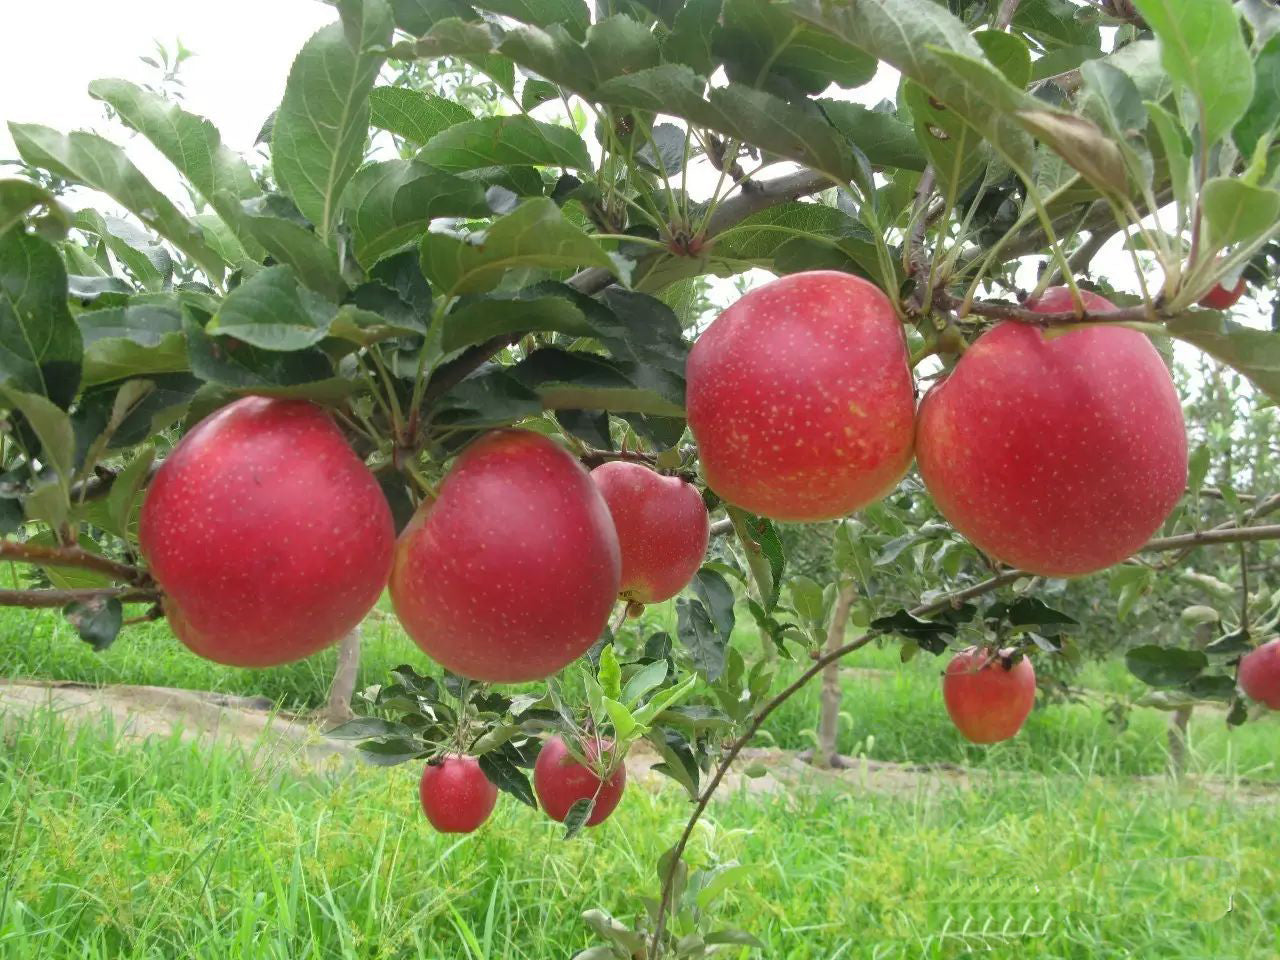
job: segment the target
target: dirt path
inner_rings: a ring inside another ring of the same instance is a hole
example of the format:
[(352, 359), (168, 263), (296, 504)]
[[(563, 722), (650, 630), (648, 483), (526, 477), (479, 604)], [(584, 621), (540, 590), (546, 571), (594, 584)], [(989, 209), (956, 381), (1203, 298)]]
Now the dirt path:
[[(303, 774), (359, 761), (357, 753), (349, 743), (325, 740), (314, 718), (276, 711), (267, 698), (247, 698), (209, 692), (160, 687), (124, 685), (97, 687), (72, 682), (0, 679), (0, 732), (27, 722), (32, 715), (52, 709), (67, 723), (102, 722), (105, 715), (125, 740), (178, 734), (184, 738), (240, 745), (255, 764), (289, 767)], [(842, 790), (909, 796), (967, 789), (990, 779), (989, 772), (950, 765), (917, 765), (853, 758), (843, 770), (818, 770), (803, 761), (797, 753), (778, 749), (748, 748), (726, 778), (720, 793), (727, 795), (741, 789), (755, 794), (809, 789)], [(1203, 779), (1189, 782), (1188, 787), (1243, 800), (1273, 802), (1280, 793), (1280, 786), (1263, 783), (1235, 783)], [(650, 769), (660, 758), (642, 746), (633, 749), (627, 760), (629, 778), (654, 789), (663, 786), (677, 789), (668, 778)], [(1137, 781), (1166, 784), (1164, 777), (1143, 777)], [(1039, 775), (1004, 773), (1002, 777)]]

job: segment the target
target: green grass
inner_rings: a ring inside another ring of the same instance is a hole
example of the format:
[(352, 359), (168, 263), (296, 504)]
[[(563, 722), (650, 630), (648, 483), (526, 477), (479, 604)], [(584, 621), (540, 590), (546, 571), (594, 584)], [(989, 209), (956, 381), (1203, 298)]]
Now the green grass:
[[(613, 819), (568, 844), (542, 816), (503, 797), (493, 820), (479, 834), (463, 839), (431, 833), (416, 807), (415, 768), (336, 770), (303, 777), (248, 765), (234, 748), (203, 749), (174, 737), (137, 744), (121, 741), (109, 727), (66, 728), (46, 713), (8, 735), (0, 760), (0, 955), (8, 960), (185, 957), (223, 960), (365, 958), (560, 960), (589, 943), (579, 912), (597, 905), (629, 917), (636, 893), (653, 894), (655, 858), (674, 840), (688, 806), (679, 791), (631, 789)], [(1000, 778), (971, 791), (897, 797), (832, 791), (766, 798), (737, 795), (717, 804), (691, 848), (695, 862), (736, 860), (753, 865), (752, 876), (726, 902), (725, 921), (751, 930), (768, 944), (763, 956), (796, 960), (972, 956), (1266, 958), (1280, 950), (1274, 805), (1246, 805), (1150, 784), (1138, 792), (1123, 784), (1069, 775), (1052, 779)]]
[[(970, 745), (953, 730), (942, 704), (939, 678), (944, 660), (923, 654), (901, 665), (896, 642), (865, 648), (847, 659), (848, 666), (883, 671), (872, 674), (849, 671), (842, 676), (844, 713), (838, 745), (842, 753), (895, 762), (956, 764), (1047, 773), (1076, 771), (1093, 775), (1155, 774), (1166, 769), (1166, 713), (1146, 708), (1133, 710), (1127, 729), (1117, 730), (1098, 708), (1098, 698), (1083, 704), (1049, 704), (1035, 711), (1015, 740), (989, 748)], [(57, 611), (0, 610), (0, 676), (64, 679), (96, 684), (151, 684), (268, 697), (287, 710), (308, 710), (324, 703), (337, 654), (332, 650), (284, 667), (254, 671), (225, 667), (197, 658), (176, 641), (164, 622), (129, 628), (108, 651), (96, 653), (79, 639)], [(1221, 711), (1199, 707), (1192, 718), (1189, 770), (1200, 775), (1280, 780), (1276, 750), (1277, 718), (1228, 729)], [(386, 681), (390, 668), (407, 661), (428, 672), (432, 665), (401, 630), (384, 601), (366, 623), (358, 687)], [(812, 746), (818, 710), (819, 685), (815, 682), (776, 712), (761, 741), (796, 750)], [(1143, 686), (1128, 674), (1121, 661), (1087, 666), (1081, 682), (1100, 693), (1139, 693)], [(640, 637), (652, 629), (674, 630), (674, 613), (669, 603), (650, 609), (638, 628)], [(760, 640), (741, 624), (734, 642), (755, 650)], [(785, 662), (781, 669), (786, 677), (794, 676), (802, 666)]]

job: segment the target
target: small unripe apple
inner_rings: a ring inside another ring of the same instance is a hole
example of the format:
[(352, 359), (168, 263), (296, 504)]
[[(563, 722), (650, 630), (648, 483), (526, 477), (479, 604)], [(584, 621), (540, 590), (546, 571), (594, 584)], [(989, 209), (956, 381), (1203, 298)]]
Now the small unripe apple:
[[(985, 333), (966, 351), (951, 373), (928, 392), (921, 406), (916, 447), (919, 470), (927, 488), (946, 519), (982, 551), (1009, 565), (1045, 576), (1077, 576), (1112, 566), (1136, 552), (1161, 525), (1182, 495), (1187, 475), (1187, 443), (1180, 402), (1163, 359), (1142, 333), (1117, 326), (1089, 327), (1051, 336), (1034, 325), (1005, 321)], [(1065, 288), (1050, 289), (1032, 309), (1045, 313), (1072, 309), (1071, 298)], [(1085, 293), (1086, 306), (1092, 311), (1115, 309), (1106, 299)]]
[(986, 650), (970, 647), (956, 654), (947, 666), (943, 681), (944, 701), (952, 722), (963, 736), (974, 743), (989, 744), (1012, 738), (1022, 727), (1034, 704), (1036, 688), (1035, 672), (1029, 659), (1023, 656), (1006, 668), (1015, 651), (1006, 648), (995, 655)]
[(1274, 710), (1280, 710), (1280, 637), (1261, 645), (1244, 656), (1239, 665), (1238, 679), (1241, 690), (1251, 699), (1264, 704)]
[(786, 276), (750, 292), (724, 311), (696, 341), (687, 363), (687, 412), (689, 425), (697, 441), (702, 472), (714, 493), (738, 507), (781, 521), (812, 522), (840, 517), (882, 498), (896, 486), (911, 462), (915, 401), (904, 334), (891, 302), (878, 288), (856, 276), (833, 271), (813, 271)]
[(1200, 306), (1221, 311), (1228, 310), (1238, 302), (1246, 291), (1246, 281), (1242, 275), (1232, 288), (1223, 287), (1222, 283), (1218, 283), (1203, 297), (1198, 302)]
[[(574, 803), (580, 800), (594, 798), (594, 807), (585, 825), (590, 828), (604, 821), (618, 805), (626, 784), (626, 765), (619, 763), (616, 769), (603, 783), (596, 772), (573, 759), (561, 737), (554, 736), (547, 739), (540, 751), (534, 766), (534, 789), (543, 808), (550, 818), (558, 822), (563, 822)], [(613, 745), (608, 741), (599, 748), (594, 740), (587, 740), (583, 748), (587, 759), (594, 762), (602, 751), (607, 752)]]
[(590, 473), (609, 509), (617, 532), (621, 556), (620, 592), (624, 599), (644, 604), (664, 601), (678, 594), (693, 578), (705, 557), (710, 527), (707, 509), (697, 488), (680, 478), (664, 476), (640, 464), (613, 460), (596, 468)]
[(150, 484), (139, 517), (139, 541), (151, 573), (165, 594), (164, 607), (175, 635), (195, 653), (218, 663), (263, 668), (303, 658), (332, 644), (357, 625), (375, 603), (387, 581), (395, 538), (391, 516), (382, 490), (328, 415), (315, 405), (302, 401), (249, 396), (224, 407), (197, 424), (170, 453)]
[(420, 781), (419, 792), (422, 808), (432, 826), (441, 833), (470, 833), (479, 828), (490, 816), (495, 806), (498, 793), (497, 787), (487, 778), (475, 757), (453, 755), (445, 757), (441, 762), (426, 765)]
[(598, 489), (577, 460), (546, 436), (521, 429), (489, 432), (466, 448), (446, 475), (434, 500), (424, 502), (399, 537), (389, 586), (396, 614), (409, 635), (430, 657), (454, 673), (488, 682), (520, 682), (546, 678), (582, 655), (600, 637), (618, 595), (620, 566), (618, 542), (612, 519)]

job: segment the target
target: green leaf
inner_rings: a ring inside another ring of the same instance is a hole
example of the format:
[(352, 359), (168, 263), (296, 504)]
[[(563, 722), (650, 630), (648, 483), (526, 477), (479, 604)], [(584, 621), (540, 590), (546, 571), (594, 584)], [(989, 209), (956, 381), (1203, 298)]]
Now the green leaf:
[(796, 575), (791, 578), (789, 586), (795, 611), (801, 619), (815, 625), (822, 623), (824, 608), (822, 588), (815, 580), (803, 575)]
[(555, 166), (591, 172), (592, 164), (584, 142), (573, 130), (562, 126), (533, 120), (526, 115), (489, 117), (456, 124), (435, 135), (419, 152), (416, 159), (445, 171), (454, 173), (496, 166), (526, 165), (531, 166)]
[(205, 327), (205, 332), (212, 335), (225, 334), (245, 343), (270, 351), (296, 351), (316, 344), (326, 337), (338, 308), (312, 291), (300, 286), (292, 269), (285, 265), (263, 269), (233, 290), (223, 301), (218, 311)]
[(718, 25), (723, 0), (686, 0), (676, 14), (670, 32), (662, 43), (661, 53), (664, 61), (687, 65), (700, 75), (709, 76), (714, 72), (716, 66), (712, 50), (713, 35)]
[(1059, 111), (1031, 109), (1017, 111), (1016, 118), (1021, 125), (1049, 146), (1087, 180), (1104, 193), (1124, 196), (1129, 192), (1127, 172), (1122, 152), (1115, 142), (1106, 136), (1096, 124), (1084, 117)]
[(609, 360), (596, 354), (563, 351), (555, 348), (545, 348), (536, 351), (512, 369), (513, 375), (524, 385), (535, 392), (546, 409), (581, 409), (641, 413), (662, 417), (683, 417), (683, 380), (666, 371), (648, 366)]
[(627, 681), (622, 690), (621, 701), (628, 706), (634, 706), (646, 695), (665, 681), (669, 670), (667, 660), (661, 659), (647, 665), (635, 672)]
[(872, 165), (920, 171), (927, 165), (927, 160), (911, 127), (891, 113), (870, 109), (860, 104), (833, 100), (819, 100), (819, 104), (830, 123), (855, 146), (862, 151)]
[(506, 750), (498, 749), (485, 752), (477, 758), (481, 769), (489, 780), (500, 790), (509, 794), (528, 806), (536, 809), (538, 804), (527, 775), (513, 763)]
[(1213, 251), (1236, 245), (1250, 246), (1275, 232), (1280, 218), (1280, 191), (1254, 186), (1239, 179), (1228, 177), (1210, 179), (1205, 185), (1201, 194), (1206, 227), (1206, 251)]
[(630, 738), (637, 728), (636, 722), (630, 710), (625, 706), (614, 699), (606, 696), (601, 700), (605, 710), (614, 728), (615, 737), (619, 741), (625, 741)]
[(725, 671), (726, 640), (716, 628), (706, 608), (699, 601), (683, 598), (676, 600), (677, 620), (677, 634), (680, 640), (689, 651), (693, 667), (710, 683), (715, 683)]
[(359, 169), (348, 185), (341, 202), (343, 222), (350, 228), (356, 259), (368, 268), (380, 258), (423, 235), (433, 217), (481, 217), (488, 214), (483, 186), (415, 160), (394, 160), (369, 165)]
[(544, 408), (538, 395), (502, 368), (495, 367), (468, 378), (448, 392), (437, 404), (437, 421), (448, 428), (484, 428), (509, 425), (540, 414)]
[(138, 453), (118, 475), (112, 485), (107, 498), (107, 513), (116, 533), (133, 541), (132, 529), (134, 516), (142, 488), (146, 482), (156, 452), (154, 447), (144, 446)]
[(621, 695), (621, 669), (614, 652), (612, 643), (608, 643), (601, 650), (597, 678), (604, 696), (617, 700)]
[(707, 909), (721, 896), (737, 885), (746, 885), (754, 872), (754, 868), (748, 864), (725, 864), (714, 869), (704, 885), (696, 894), (696, 902), (700, 909)]
[(177, 169), (207, 201), (222, 191), (242, 200), (255, 196), (261, 192), (247, 163), (240, 156), (223, 145), (220, 134), (210, 121), (187, 111), (174, 102), (125, 80), (103, 79), (89, 84), (90, 95), (109, 104), (123, 123), (146, 137)]
[(235, 339), (208, 335), (198, 323), (188, 317), (184, 322), (192, 373), (201, 379), (239, 393), (255, 393), (263, 395), (301, 397), (323, 402), (346, 398), (354, 387), (353, 381), (336, 377), (329, 357), (317, 348), (288, 352), (264, 350)]
[(338, 740), (362, 740), (383, 737), (408, 735), (409, 731), (403, 724), (386, 720), (378, 717), (366, 716), (353, 719), (323, 733), (326, 738)]
[(394, 738), (383, 740), (367, 740), (356, 745), (366, 763), (379, 766), (391, 766), (422, 757), (425, 753), (424, 746), (419, 740), (406, 738)]
[(895, 633), (915, 642), (921, 647), (935, 654), (939, 654), (946, 650), (948, 637), (956, 636), (957, 628), (956, 624), (937, 620), (924, 620), (916, 617), (906, 610), (898, 610), (893, 614), (872, 620), (870, 626), (873, 630)]
[(65, 484), (69, 485), (75, 464), (75, 441), (70, 419), (64, 411), (42, 395), (24, 392), (4, 385), (0, 390), (0, 396), (9, 407), (21, 413), (30, 425), (41, 444), (41, 458), (55, 471)]
[(81, 231), (96, 236), (124, 265), (138, 282), (149, 290), (160, 291), (167, 287), (173, 271), (173, 261), (163, 244), (129, 222), (116, 217), (102, 215), (91, 209), (84, 209), (73, 215), (72, 226)]
[(778, 602), (782, 586), (785, 567), (785, 552), (775, 526), (769, 519), (762, 517), (748, 519), (748, 528), (752, 537), (759, 546), (770, 567), (771, 579), (771, 589), (769, 595), (763, 598), (765, 610), (770, 612), (774, 610)]
[(579, 38), (584, 36), (590, 23), (590, 15), (584, 0), (480, 0), (471, 4), (478, 9), (491, 11), (534, 26), (563, 25), (568, 32)]
[(1201, 673), (1208, 664), (1207, 656), (1202, 651), (1163, 647), (1151, 644), (1134, 647), (1125, 653), (1125, 660), (1130, 672), (1147, 684), (1157, 687), (1177, 687), (1188, 683)]
[(309, 288), (336, 302), (343, 299), (347, 288), (338, 269), (336, 256), (304, 222), (300, 222), (301, 215), (285, 197), (274, 195), (253, 198), (241, 204), (222, 193), (214, 203), (219, 215), (230, 224), (239, 236), (261, 245), (275, 260), (293, 267), (301, 281)]
[(1175, 200), (1184, 211), (1190, 209), (1193, 190), (1191, 175), (1191, 147), (1179, 124), (1169, 112), (1159, 105), (1149, 100), (1144, 102), (1144, 106), (1161, 142)]
[(32, 210), (45, 209), (47, 218), (58, 224), (58, 234), (64, 235), (70, 225), (66, 212), (55, 196), (38, 185), (27, 180), (3, 179), (0, 183), (0, 237), (27, 218)]
[(435, 95), (404, 87), (383, 87), (375, 87), (370, 93), (371, 125), (392, 133), (411, 143), (421, 146), (426, 144), (436, 135), (450, 126), (472, 120), (472, 115), (458, 103)]
[(1253, 96), (1249, 108), (1233, 129), (1233, 138), (1238, 149), (1245, 158), (1251, 157), (1258, 143), (1263, 137), (1273, 133), (1280, 122), (1280, 37), (1272, 37), (1258, 54), (1254, 62), (1255, 79)]
[(768, 90), (785, 98), (820, 93), (833, 83), (843, 88), (856, 88), (866, 83), (874, 76), (877, 66), (875, 58), (829, 34), (811, 27), (796, 24), (783, 8), (760, 0), (725, 0), (719, 28), (714, 34), (712, 50), (724, 64), (727, 76), (732, 81)]
[(704, 566), (696, 574), (690, 586), (709, 614), (718, 633), (727, 642), (731, 636), (735, 623), (734, 604), (735, 600), (732, 588), (724, 577), (718, 572)]
[(563, 820), (564, 830), (563, 839), (568, 840), (577, 835), (585, 826), (593, 811), (595, 802), (594, 797), (584, 797), (575, 801), (570, 807)]
[(358, 50), (350, 43), (341, 23), (322, 28), (307, 42), (292, 66), (272, 133), (272, 168), (279, 183), (316, 227), (319, 238), (326, 243), (336, 220), (338, 199), (361, 162), (368, 133), (370, 114), (369, 97), (385, 56), (370, 49), (384, 46), (391, 40), (392, 18), (385, 0), (362, 0)]
[(111, 646), (119, 632), (123, 623), (123, 609), (119, 600), (113, 597), (99, 597), (91, 600), (72, 603), (63, 608), (64, 616), (77, 632), (80, 639), (90, 644), (95, 652), (100, 652)]
[(1166, 328), (1170, 334), (1179, 339), (1192, 344), (1219, 361), (1232, 367), (1244, 375), (1266, 395), (1280, 403), (1280, 334), (1240, 325), (1215, 312), (1209, 311), (1190, 311), (1175, 317), (1166, 323)]
[(180, 312), (174, 304), (135, 302), (123, 307), (114, 307), (82, 313), (77, 318), (84, 344), (83, 381), (86, 387), (139, 375), (185, 371), (189, 368)]
[(1202, 134), (1206, 143), (1214, 144), (1231, 130), (1249, 108), (1254, 93), (1254, 70), (1238, 17), (1230, 0), (1134, 0), (1134, 4), (1159, 41), (1163, 66), (1171, 78), (1190, 92), (1200, 106), (1204, 127)]
[(24, 392), (42, 394), (61, 407), (68, 407), (78, 391), (81, 377), (82, 340), (80, 332), (67, 307), (67, 277), (62, 261), (54, 247), (43, 240), (16, 229), (0, 236), (0, 383)]
[(1050, 49), (1060, 45), (1081, 45), (1097, 48), (1100, 41), (1099, 28), (1094, 19), (1082, 17), (1080, 7), (1067, 0), (1022, 0), (1016, 9), (1012, 22), (1014, 28), (1030, 35), (1040, 43)]
[(930, 159), (941, 187), (951, 194), (957, 196), (983, 173), (991, 154), (978, 133), (957, 114), (935, 99), (921, 86), (913, 81), (903, 83), (903, 96), (911, 111), (916, 139)]
[(653, 765), (650, 769), (668, 776), (682, 786), (693, 800), (698, 798), (700, 771), (687, 740), (676, 731), (659, 729), (650, 731), (646, 739), (663, 758), (663, 763)]
[(9, 123), (9, 128), (21, 156), (26, 162), (74, 182), (103, 192), (124, 206), (146, 226), (185, 253), (215, 282), (221, 280), (225, 266), (221, 257), (204, 241), (202, 231), (193, 223), (137, 169), (120, 148), (95, 134), (80, 132), (64, 135), (41, 125)]
[(594, 266), (614, 270), (612, 261), (599, 245), (565, 218), (550, 198), (534, 198), (524, 202), (513, 212), (497, 220), (474, 243), (443, 233), (431, 233), (424, 238), (421, 247), (423, 273), (431, 280), (433, 287), (448, 296), (486, 291), (497, 285), (508, 270), (518, 267), (534, 267), (572, 269)]
[(1032, 68), (1030, 50), (1025, 41), (1016, 35), (996, 30), (983, 30), (974, 34), (974, 38), (982, 49), (987, 58), (1005, 77), (1014, 86), (1021, 89), (1026, 87), (1030, 80)]
[[(991, 100), (992, 77), (1006, 88), (1022, 94), (995, 69), (984, 62), (982, 49), (959, 20), (930, 0), (860, 0), (855, 4), (832, 4), (817, 0), (789, 0), (788, 6), (797, 18), (827, 31), (898, 69), (985, 137), (1014, 168), (1029, 173), (1033, 147), (1030, 138), (1006, 116), (999, 102)], [(979, 69), (958, 74), (954, 63), (966, 61)], [(949, 61), (945, 53), (956, 54), (956, 61)]]

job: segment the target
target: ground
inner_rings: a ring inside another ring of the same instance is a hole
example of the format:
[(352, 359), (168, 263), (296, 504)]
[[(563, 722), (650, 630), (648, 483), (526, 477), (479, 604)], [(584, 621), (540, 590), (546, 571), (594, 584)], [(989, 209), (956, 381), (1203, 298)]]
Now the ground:
[[(384, 769), (352, 764), (300, 725), (271, 737), (291, 719), (278, 710), (306, 709), (323, 701), (330, 657), (275, 671), (230, 671), (203, 663), (176, 645), (161, 624), (124, 638), (103, 655), (86, 650), (53, 615), (10, 614), (0, 622), (0, 676), (41, 679), (41, 683), (0, 687), (5, 732), (0, 761), (0, 958), (435, 958), (561, 960), (590, 942), (578, 915), (595, 905), (629, 917), (637, 894), (654, 894), (656, 858), (677, 836), (689, 803), (683, 792), (644, 773), (649, 757), (632, 762), (633, 787), (610, 822), (566, 844), (557, 826), (505, 797), (482, 832), (463, 839), (432, 834), (416, 806), (415, 765)], [(903, 667), (889, 648), (865, 652), (843, 676), (847, 717), (840, 748), (859, 762), (841, 775), (813, 774), (794, 760), (813, 728), (816, 694), (780, 715), (749, 761), (764, 760), (769, 777), (736, 777), (691, 845), (694, 861), (750, 863), (751, 879), (728, 898), (725, 920), (760, 935), (771, 958), (1129, 957), (1275, 958), (1280, 955), (1280, 898), (1277, 894), (1274, 716), (1228, 734), (1219, 714), (1198, 716), (1192, 725), (1192, 779), (1179, 785), (1162, 776), (1164, 715), (1140, 709), (1123, 732), (1106, 724), (1099, 699), (1129, 683), (1121, 671), (1098, 669), (1086, 677), (1099, 696), (1036, 711), (1019, 741), (985, 750), (963, 744), (948, 727), (937, 687), (938, 662), (919, 658)], [(398, 661), (424, 662), (385, 618), (370, 624), (362, 682), (376, 682)], [(50, 676), (82, 683), (126, 683), (221, 691), (218, 700), (187, 692), (47, 686)]]

